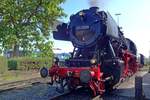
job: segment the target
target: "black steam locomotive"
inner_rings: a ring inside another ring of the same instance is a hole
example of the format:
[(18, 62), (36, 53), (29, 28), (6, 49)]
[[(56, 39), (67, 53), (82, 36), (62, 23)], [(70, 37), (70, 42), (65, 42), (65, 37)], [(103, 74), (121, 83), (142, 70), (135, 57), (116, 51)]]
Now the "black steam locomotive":
[(58, 65), (58, 61), (56, 61), (55, 66), (50, 69), (49, 70), (49, 74), (51, 77), (55, 75), (59, 76), (59, 78), (63, 80), (65, 79), (68, 81), (66, 81), (70, 88), (75, 88), (78, 86), (87, 86), (91, 88), (96, 95), (99, 91), (101, 93), (111, 88), (123, 79), (131, 75), (136, 72), (139, 66), (138, 65), (136, 57), (137, 51), (135, 44), (131, 40), (124, 37), (123, 33), (118, 26), (114, 20), (108, 12), (100, 11), (99, 12), (98, 7), (93, 7), (89, 9), (82, 10), (75, 14), (70, 17), (70, 21), (68, 24), (64, 23), (60, 25), (57, 26), (57, 31), (54, 31), (53, 34), (54, 39), (58, 40), (71, 41), (74, 47), (71, 58), (65, 61), (65, 66), (60, 66)]

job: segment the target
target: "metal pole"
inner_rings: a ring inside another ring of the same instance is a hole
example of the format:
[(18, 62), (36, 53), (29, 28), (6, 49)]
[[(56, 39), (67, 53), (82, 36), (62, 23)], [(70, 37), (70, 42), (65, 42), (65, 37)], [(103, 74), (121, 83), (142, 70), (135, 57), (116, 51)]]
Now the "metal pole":
[[(149, 49), (149, 68), (150, 66), (150, 47)], [(150, 40), (149, 43), (150, 45)]]
[(121, 14), (122, 13), (118, 13), (114, 14), (117, 16), (117, 23), (119, 27), (119, 17)]
[[(149, 68), (148, 73), (150, 73), (150, 47), (149, 50), (149, 55), (148, 66)], [(150, 45), (150, 40), (149, 43)]]
[(143, 92), (142, 81), (142, 76), (136, 76), (135, 79), (135, 99), (138, 100), (143, 100), (144, 98)]

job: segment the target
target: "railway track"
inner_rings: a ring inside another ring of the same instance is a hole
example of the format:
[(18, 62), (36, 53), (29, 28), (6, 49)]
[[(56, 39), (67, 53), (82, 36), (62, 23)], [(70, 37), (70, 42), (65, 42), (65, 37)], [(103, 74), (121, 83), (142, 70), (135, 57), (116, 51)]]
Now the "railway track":
[(15, 89), (28, 87), (36, 84), (42, 83), (46, 80), (40, 77), (36, 77), (38, 78), (35, 78), (24, 80), (17, 81), (3, 84), (0, 84), (0, 93), (3, 92)]
[[(0, 84), (0, 93), (9, 91), (14, 90), (21, 89), (32, 86), (37, 84), (48, 83), (43, 81), (48, 81), (48, 79), (44, 79), (40, 77), (36, 77), (38, 78), (35, 78), (24, 80), (12, 82), (3, 84)], [(56, 95), (50, 98), (50, 100), (67, 100), (68, 95), (69, 97), (70, 98), (75, 97), (77, 98), (81, 98), (79, 97), (85, 96), (89, 99), (90, 98), (90, 99), (91, 100), (91, 98), (92, 97), (88, 97), (85, 95), (87, 95), (86, 92), (83, 96), (82, 90), (83, 89), (78, 88), (80, 89), (77, 89), (77, 90), (73, 92), (65, 91), (64, 93)], [(92, 100), (98, 100), (100, 99), (96, 99), (94, 97)], [(73, 100), (79, 100), (77, 99), (73, 98), (75, 99)], [(81, 92), (82, 94), (80, 94)]]
[[(133, 97), (131, 98), (127, 96), (120, 94), (117, 93), (119, 92), (114, 92), (114, 94), (112, 93), (113, 94), (102, 96), (104, 97), (97, 96), (93, 98), (90, 94), (89, 91), (87, 91), (84, 89), (77, 90), (73, 92), (66, 91), (65, 93), (61, 94), (56, 92), (55, 90), (55, 86), (52, 86), (52, 87), (47, 84), (44, 83), (50, 79), (35, 78), (33, 79), (20, 81), (4, 84), (0, 84), (0, 92), (2, 92), (0, 96), (0, 100), (2, 97), (4, 100), (8, 97), (6, 96), (11, 96), (14, 98), (10, 100), (20, 100), (16, 98), (22, 98), (22, 100), (34, 99), (37, 100), (117, 100), (131, 100), (135, 98)], [(123, 86), (127, 86), (126, 83), (128, 83), (129, 84), (133, 82), (126, 81), (124, 85), (122, 84), (123, 85), (119, 88), (123, 88)], [(144, 72), (140, 73), (137, 74), (143, 75), (146, 73)], [(128, 80), (132, 80), (135, 78), (131, 78)], [(13, 94), (15, 92), (11, 92), (11, 90), (16, 92)], [(3, 90), (1, 87), (3, 86)], [(4, 88), (4, 86), (5, 86), (7, 87)], [(9, 100), (11, 98), (7, 99)], [(129, 92), (128, 90), (127, 92)], [(28, 88), (25, 88), (26, 87)], [(4, 92), (5, 91), (7, 92)]]
[(98, 95), (96, 97), (92, 97), (92, 95), (89, 95), (90, 93), (84, 91), (84, 92), (77, 91), (75, 92), (70, 92), (72, 93), (68, 92), (67, 94), (67, 92), (63, 94), (58, 95), (49, 99), (50, 100), (134, 100), (134, 98), (122, 96), (119, 96), (115, 94), (106, 94), (102, 96)]
[(92, 97), (92, 96), (89, 90), (84, 88), (80, 88), (76, 89), (76, 90), (71, 92), (67, 91), (59, 95), (57, 95), (53, 97), (50, 98), (50, 100), (101, 100), (101, 96), (99, 95), (95, 97)]
[(66, 92), (64, 93), (59, 95), (53, 96), (55, 97), (50, 98), (50, 100), (58, 100), (64, 96), (66, 96), (72, 93), (70, 92)]

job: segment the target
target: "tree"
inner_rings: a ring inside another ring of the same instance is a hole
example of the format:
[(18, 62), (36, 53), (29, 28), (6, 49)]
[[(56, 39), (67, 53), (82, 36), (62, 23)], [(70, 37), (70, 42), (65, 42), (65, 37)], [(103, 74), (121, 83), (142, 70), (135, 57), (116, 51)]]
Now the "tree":
[[(52, 26), (57, 19), (62, 17), (65, 16), (65, 13), (64, 13), (62, 8), (61, 8), (60, 4), (64, 2), (66, 0), (2, 0), (0, 3), (0, 43), (4, 49), (11, 49), (13, 50), (13, 54), (14, 56), (18, 56), (18, 52), (19, 48), (23, 48), (24, 51), (31, 51), (36, 48), (40, 47), (41, 50), (41, 48), (40, 46), (35, 46), (41, 42), (42, 40), (43, 45), (47, 45), (46, 46), (48, 45), (43, 43), (48, 43), (50, 48), (52, 47), (52, 44), (49, 39), (52, 28)], [(43, 42), (43, 41), (47, 41), (48, 42)]]
[(38, 47), (40, 52), (38, 56), (43, 57), (48, 56), (49, 57), (53, 57), (54, 56), (52, 52), (51, 53), (52, 49), (53, 42), (49, 41), (45, 42), (47, 41), (41, 41), (41, 42), (37, 44), (37, 49)]

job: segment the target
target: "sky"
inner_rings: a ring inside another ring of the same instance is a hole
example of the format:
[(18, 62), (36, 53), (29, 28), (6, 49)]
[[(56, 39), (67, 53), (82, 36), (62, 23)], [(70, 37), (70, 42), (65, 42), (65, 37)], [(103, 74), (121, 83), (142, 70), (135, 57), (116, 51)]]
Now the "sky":
[[(96, 4), (100, 9), (101, 10), (108, 11), (116, 21), (117, 23), (117, 16), (114, 14), (118, 13), (122, 14), (119, 17), (119, 24), (122, 28), (122, 30), (124, 33), (125, 37), (127, 37), (134, 41), (137, 47), (138, 51), (138, 53), (141, 53), (148, 57), (150, 53), (150, 10), (150, 0), (96, 0), (99, 2)], [(81, 10), (84, 9), (88, 9), (90, 6), (88, 2), (92, 0), (66, 0), (66, 2), (65, 3), (61, 5), (64, 10), (64, 11), (68, 16), (65, 18), (61, 19), (61, 21), (65, 22), (69, 22), (69, 16), (76, 13)], [(62, 50), (55, 50), (55, 52), (71, 52), (73, 48), (72, 44), (68, 42), (58, 41), (55, 40), (54, 43), (54, 48), (59, 48)]]

